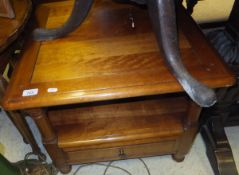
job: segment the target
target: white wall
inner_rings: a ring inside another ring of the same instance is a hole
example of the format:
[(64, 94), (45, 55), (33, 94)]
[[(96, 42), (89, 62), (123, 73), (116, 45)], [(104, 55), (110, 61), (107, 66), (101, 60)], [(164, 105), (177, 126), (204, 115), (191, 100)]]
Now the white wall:
[[(232, 8), (234, 1), (235, 0), (200, 0), (194, 8), (194, 11), (192, 15), (195, 20), (200, 23), (214, 22), (219, 21), (226, 20), (228, 17)], [(184, 5), (186, 4), (184, 0)]]

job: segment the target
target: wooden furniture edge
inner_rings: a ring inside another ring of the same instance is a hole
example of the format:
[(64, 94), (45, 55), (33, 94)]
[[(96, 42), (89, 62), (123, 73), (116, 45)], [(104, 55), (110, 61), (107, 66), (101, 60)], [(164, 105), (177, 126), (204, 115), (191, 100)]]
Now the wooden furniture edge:
[[(42, 97), (38, 97), (38, 100), (31, 100), (31, 98), (27, 98), (24, 102), (24, 105), (18, 102), (23, 100), (9, 95), (7, 91), (4, 102), (2, 104), (4, 108), (8, 110), (23, 109), (39, 107), (43, 107), (55, 105), (62, 105), (63, 103), (60, 99), (64, 99), (64, 104), (68, 104), (79, 103), (80, 100), (75, 98), (73, 94), (81, 93), (80, 91), (75, 91), (74, 93), (70, 92), (62, 94), (50, 95), (52, 100), (47, 103), (47, 104), (42, 102), (42, 98), (46, 98), (46, 96)], [(127, 98), (127, 91), (131, 89), (132, 91), (136, 86), (130, 87), (123, 87), (123, 93), (119, 94), (115, 93), (115, 95), (106, 97), (107, 90), (97, 90), (91, 91), (92, 93), (87, 96), (85, 95), (80, 101), (82, 103), (93, 101), (109, 100), (117, 98)], [(149, 85), (145, 86), (145, 90), (144, 95), (151, 95), (175, 92), (182, 92), (182, 89), (178, 82), (171, 81), (172, 83), (167, 82), (166, 84), (171, 86), (171, 91), (160, 91), (157, 85)], [(235, 82), (235, 78), (229, 70), (225, 66), (222, 66), (226, 69), (228, 74), (232, 75), (231, 77), (227, 76), (224, 77), (220, 76), (220, 81), (214, 82), (214, 86), (209, 86), (212, 88), (218, 88), (224, 86), (232, 86)], [(10, 83), (9, 90), (11, 92), (11, 86), (20, 82), (30, 88), (36, 86), (40, 85), (42, 83), (26, 85), (29, 83), (22, 81), (22, 80), (19, 74), (15, 73), (16, 77), (12, 80), (14, 83)], [(27, 47), (33, 47), (38, 48), (34, 52), (36, 55), (40, 46), (40, 42), (34, 42), (30, 41)], [(143, 94), (140, 92), (134, 91), (134, 97), (140, 96)], [(210, 84), (211, 80), (207, 79), (202, 82), (206, 84)], [(43, 5), (39, 8), (43, 8), (49, 9), (49, 5)], [(19, 71), (23, 65), (20, 63), (16, 72), (20, 72)], [(147, 92), (147, 87), (153, 88), (155, 89)], [(95, 99), (94, 96), (98, 94), (104, 94)], [(115, 91), (121, 88), (113, 89), (112, 90), (113, 93)], [(27, 51), (28, 54), (32, 54), (31, 51)], [(30, 79), (32, 75), (28, 75), (28, 79)], [(29, 61), (37, 61), (33, 59)], [(183, 15), (184, 18), (188, 16)], [(47, 89), (40, 89), (45, 91)], [(69, 97), (69, 93), (72, 95)], [(184, 13), (186, 12), (181, 12)], [(200, 29), (195, 29), (198, 30)]]
[(12, 34), (10, 37), (8, 37), (7, 41), (4, 43), (8, 43), (4, 45), (0, 48), (0, 52), (1, 52), (5, 49), (17, 38), (19, 33), (22, 32), (23, 28), (24, 30), (24, 27), (26, 24), (32, 13), (32, 4), (31, 0), (26, 0), (28, 5), (25, 10), (26, 12), (23, 18), (23, 22), (24, 21), (20, 27), (13, 33)]

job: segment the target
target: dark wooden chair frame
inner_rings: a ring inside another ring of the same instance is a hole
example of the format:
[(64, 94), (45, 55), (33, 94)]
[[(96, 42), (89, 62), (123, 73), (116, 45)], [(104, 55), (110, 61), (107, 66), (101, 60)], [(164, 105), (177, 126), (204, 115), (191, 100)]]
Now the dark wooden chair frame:
[[(218, 99), (218, 103), (213, 107), (208, 109), (204, 109), (201, 118), (202, 120), (201, 133), (204, 139), (205, 145), (206, 143), (207, 154), (212, 167), (216, 175), (238, 175), (238, 173), (235, 162), (233, 156), (231, 147), (225, 132), (224, 127), (230, 125), (239, 125), (239, 113), (233, 118), (233, 123), (231, 120), (232, 116), (230, 111), (235, 104), (239, 99), (239, 84), (238, 82), (235, 86), (228, 88), (219, 89), (217, 92)], [(228, 21), (226, 24), (225, 30), (234, 38), (237, 38), (239, 41), (239, 25), (238, 21), (239, 17), (239, 1), (235, 0), (234, 6), (233, 7)], [(232, 69), (236, 73), (237, 77), (239, 83), (239, 65), (230, 65)], [(239, 110), (236, 111), (239, 112)]]

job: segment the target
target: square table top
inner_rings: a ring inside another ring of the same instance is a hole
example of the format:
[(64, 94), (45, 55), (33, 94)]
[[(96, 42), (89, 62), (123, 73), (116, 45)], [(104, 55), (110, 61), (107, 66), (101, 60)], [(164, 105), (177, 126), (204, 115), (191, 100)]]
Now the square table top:
[[(12, 110), (70, 104), (134, 97), (149, 95), (154, 95), (178, 92), (182, 92), (183, 89), (170, 72), (161, 55), (154, 35), (146, 9), (124, 4), (119, 4), (109, 0), (100, 0), (96, 1), (87, 18), (79, 28), (65, 37), (51, 41), (43, 42), (37, 42), (30, 39), (21, 58), (18, 63), (12, 77), (2, 104), (5, 109)], [(196, 25), (189, 16), (185, 15), (184, 11), (178, 13), (179, 25), (179, 36), (181, 53), (184, 64), (192, 75), (201, 82), (212, 88), (224, 87), (232, 85), (235, 81), (234, 77), (224, 64), (212, 47), (208, 43)], [(72, 7), (72, 1), (66, 1), (41, 5), (36, 13), (39, 25), (43, 27), (51, 28), (59, 26), (64, 23), (71, 11)], [(134, 16), (135, 28), (133, 28), (129, 19), (130, 15)]]

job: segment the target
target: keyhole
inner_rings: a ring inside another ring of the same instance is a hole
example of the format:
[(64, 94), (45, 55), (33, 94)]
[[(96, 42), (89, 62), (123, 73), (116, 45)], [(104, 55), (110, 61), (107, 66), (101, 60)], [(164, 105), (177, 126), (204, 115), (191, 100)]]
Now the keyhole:
[(121, 159), (126, 159), (126, 155), (123, 148), (119, 148), (119, 157), (123, 158)]
[(132, 14), (133, 13), (129, 13), (129, 20), (131, 25), (131, 29), (132, 27), (134, 30), (135, 26), (134, 18)]

